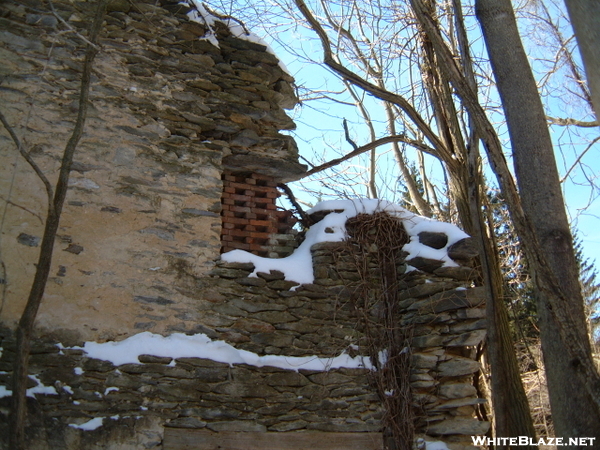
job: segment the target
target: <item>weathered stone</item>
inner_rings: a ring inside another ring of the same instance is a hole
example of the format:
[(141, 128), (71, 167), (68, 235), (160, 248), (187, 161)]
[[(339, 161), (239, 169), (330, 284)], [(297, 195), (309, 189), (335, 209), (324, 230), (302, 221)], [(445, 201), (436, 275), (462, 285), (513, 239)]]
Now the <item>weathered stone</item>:
[(437, 381), (433, 380), (419, 380), (410, 383), (411, 388), (416, 390), (419, 389), (426, 389), (431, 388), (437, 385), (438, 383)]
[[(420, 284), (405, 290), (398, 295), (398, 300), (403, 300), (411, 298), (420, 298), (430, 296), (437, 293), (454, 289), (458, 285), (454, 283), (436, 281), (432, 283), (426, 283)], [(415, 301), (407, 302), (401, 303), (402, 307), (411, 303)]]
[(441, 249), (447, 245), (448, 241), (448, 237), (445, 233), (437, 232), (433, 232), (423, 231), (418, 234), (420, 244), (426, 245), (435, 249)]
[(483, 319), (481, 320), (475, 320), (467, 322), (461, 322), (450, 326), (450, 331), (453, 333), (461, 333), (466, 331), (479, 330), (483, 330), (487, 329), (487, 320)]
[(451, 399), (456, 399), (472, 397), (477, 395), (477, 391), (475, 387), (471, 384), (459, 383), (452, 383), (450, 384), (441, 384), (438, 389), (438, 395), (441, 397)]
[(431, 369), (436, 366), (439, 358), (435, 355), (424, 353), (419, 353), (417, 352), (412, 354), (412, 366), (416, 369)]
[(444, 344), (448, 338), (447, 336), (443, 336), (438, 334), (425, 334), (425, 335), (414, 337), (412, 340), (412, 345), (417, 348), (424, 348), (440, 346)]
[(458, 356), (453, 356), (450, 360), (443, 362), (438, 365), (439, 377), (452, 377), (468, 375), (477, 372), (480, 368), (480, 363), (471, 359)]
[[(278, 391), (269, 386), (262, 384), (251, 383), (247, 384), (239, 382), (227, 382), (218, 385), (211, 389), (214, 392), (238, 398), (274, 398), (278, 396)], [(231, 401), (228, 398), (227, 401)]]
[(441, 292), (435, 295), (430, 298), (413, 303), (408, 309), (428, 313), (438, 313), (476, 306), (482, 303), (484, 300), (485, 291), (483, 287), (476, 287), (462, 290), (455, 290), (448, 292)]
[(447, 435), (464, 435), (468, 436), (479, 435), (484, 435), (489, 430), (490, 426), (489, 422), (480, 421), (476, 419), (461, 419), (457, 418), (455, 419), (450, 419), (431, 425), (427, 429), (427, 434), (432, 436)]
[(286, 290), (286, 291), (295, 286), (299, 286), (299, 283), (293, 281), (281, 280), (276, 280), (268, 283), (268, 285), (271, 289), (280, 290)]
[(406, 261), (407, 264), (416, 268), (423, 271), (432, 273), (443, 265), (443, 262), (438, 260), (421, 257), (418, 256)]
[(471, 308), (467, 309), (463, 309), (453, 312), (457, 319), (478, 319), (486, 317), (486, 312), (484, 308)]
[(293, 420), (295, 421), (280, 422), (273, 425), (268, 428), (268, 431), (277, 431), (282, 432), (296, 430), (305, 428), (308, 424), (308, 422), (301, 420)]
[(478, 398), (461, 398), (450, 400), (441, 404), (436, 406), (432, 411), (450, 410), (451, 409), (460, 408), (464, 406), (471, 406), (485, 403), (488, 402), (484, 399)]
[(477, 246), (474, 242), (472, 238), (465, 238), (455, 243), (448, 247), (448, 256), (454, 260), (463, 261), (468, 261), (478, 256), (479, 252)]
[(266, 432), (267, 430), (265, 426), (249, 420), (238, 420), (234, 421), (230, 421), (212, 422), (207, 423), (206, 427), (215, 432), (225, 431), (248, 432)]
[(185, 417), (183, 418), (179, 418), (169, 421), (166, 425), (171, 427), (182, 428), (204, 428), (207, 424), (207, 423), (196, 418), (192, 417)]
[(261, 320), (273, 324), (277, 324), (291, 322), (299, 320), (294, 316), (286, 311), (264, 311), (262, 312), (258, 312), (253, 316), (259, 320)]
[(333, 385), (346, 384), (352, 382), (352, 377), (347, 376), (336, 372), (323, 372), (312, 375), (309, 375), (308, 378), (314, 383), (320, 385)]
[(285, 279), (285, 275), (283, 272), (276, 270), (270, 270), (270, 272), (268, 273), (262, 272), (258, 272), (257, 275), (258, 277), (263, 278), (268, 281), (282, 280)]
[(291, 346), (293, 341), (294, 337), (293, 335), (288, 335), (280, 333), (256, 333), (251, 336), (251, 340), (256, 343), (267, 346), (272, 346), (282, 348)]
[(243, 286), (249, 286), (262, 287), (266, 285), (267, 283), (265, 279), (254, 277), (247, 277), (245, 278), (239, 278), (235, 280), (237, 283)]
[(275, 332), (275, 327), (269, 323), (261, 320), (251, 319), (240, 319), (233, 324), (233, 327), (247, 331), (251, 333), (262, 332)]
[(303, 375), (299, 373), (295, 372), (282, 372), (267, 376), (265, 379), (266, 383), (271, 386), (304, 386), (308, 384), (309, 380)]
[(475, 279), (477, 276), (477, 271), (473, 268), (462, 266), (454, 267), (456, 266), (448, 266), (444, 267), (441, 267), (433, 271), (436, 276), (444, 277), (453, 278), (457, 280), (468, 281)]
[(335, 421), (331, 421), (328, 423), (310, 423), (305, 427), (310, 430), (317, 430), (327, 432), (376, 432), (381, 430), (381, 424), (353, 423), (339, 422)]
[(256, 298), (250, 300), (246, 300), (242, 298), (236, 298), (238, 299), (233, 299), (230, 303), (240, 309), (252, 313), (266, 311), (283, 311), (286, 309), (285, 305), (280, 304), (273, 302), (268, 303), (266, 302), (256, 301)]
[(138, 360), (142, 363), (148, 363), (163, 364), (168, 365), (174, 359), (170, 357), (159, 357), (152, 355), (140, 355), (139, 357), (138, 355)]
[(458, 336), (445, 342), (445, 345), (449, 347), (466, 346), (475, 346), (482, 342), (486, 335), (486, 330), (480, 330), (482, 329), (461, 334)]

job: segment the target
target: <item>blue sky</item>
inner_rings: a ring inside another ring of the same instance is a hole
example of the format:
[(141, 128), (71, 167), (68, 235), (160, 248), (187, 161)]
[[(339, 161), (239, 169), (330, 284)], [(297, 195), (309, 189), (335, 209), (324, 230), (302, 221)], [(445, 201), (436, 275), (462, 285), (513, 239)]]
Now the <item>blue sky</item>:
[[(597, 198), (600, 191), (595, 185), (599, 167), (600, 141), (593, 145), (587, 150), (579, 165), (571, 169), (574, 163), (590, 141), (600, 135), (600, 128), (583, 128), (551, 126), (551, 132), (554, 142), (560, 176), (570, 173), (563, 185), (563, 192), (570, 217), (584, 248), (584, 255), (600, 264), (600, 203)], [(297, 124), (297, 129), (293, 132), (299, 147), (301, 156), (316, 164), (350, 152), (352, 148), (343, 135), (342, 120), (347, 118), (352, 139), (359, 145), (370, 142), (370, 136), (355, 108), (339, 102), (341, 100), (352, 101), (350, 96), (337, 96), (338, 103), (328, 100), (314, 100), (306, 102), (290, 113)], [(311, 64), (302, 57), (318, 59), (322, 58), (322, 50), (319, 42), (311, 39), (311, 33), (306, 31), (295, 34), (289, 29), (287, 42), (294, 42), (294, 54), (269, 39), (277, 54), (295, 78), (298, 85), (322, 90), (341, 91), (343, 87), (336, 77), (328, 69)], [(348, 196), (367, 195), (364, 175), (356, 175), (365, 171), (367, 156), (350, 161), (344, 168), (348, 174), (347, 186), (335, 186), (329, 176), (332, 172), (323, 172), (321, 180), (292, 184), (292, 188), (301, 200), (314, 204), (319, 198), (306, 192), (307, 188), (317, 191), (327, 191), (324, 185), (329, 185), (329, 195), (325, 199), (333, 198), (341, 193)], [(542, 92), (548, 100), (546, 104), (548, 115), (563, 118), (568, 117), (591, 121), (593, 117), (577, 98), (577, 93), (565, 86), (564, 73), (558, 72), (543, 85)], [(389, 148), (382, 147), (378, 150), (380, 161), (382, 198), (394, 201), (394, 190), (401, 188), (397, 180), (398, 175)], [(547, 67), (554, 55), (535, 41), (545, 37), (536, 30), (525, 30), (524, 41), (530, 52), (538, 80), (548, 71)], [(383, 111), (377, 101), (367, 97), (367, 103), (381, 114), (373, 118), (377, 129), (377, 138), (386, 135)], [(426, 165), (433, 182), (442, 187), (444, 182), (439, 163), (430, 157)], [(570, 27), (564, 19), (558, 23), (566, 37), (571, 35)], [(508, 153), (510, 146), (505, 128), (500, 125), (500, 138), (504, 140)], [(477, 41), (471, 48), (485, 56), (481, 43)], [(491, 120), (501, 121), (501, 117), (496, 113)], [(492, 174), (488, 174), (489, 180), (494, 178)], [(472, 29), (477, 32), (476, 23)]]
[[(322, 60), (322, 48), (313, 31), (306, 29), (290, 18), (289, 13), (299, 16), (292, 5), (287, 12), (277, 7), (287, 2), (236, 1), (222, 3), (221, 11), (246, 21), (248, 27), (270, 44), (295, 78), (301, 93), (304, 88), (325, 91), (342, 91), (344, 86), (328, 69), (313, 63)], [(585, 256), (600, 263), (600, 203), (597, 198), (600, 191), (596, 186), (599, 163), (600, 141), (590, 147), (577, 166), (571, 168), (589, 142), (600, 136), (600, 128), (550, 127), (554, 143), (560, 175), (570, 174), (562, 185), (569, 215), (580, 239), (583, 243)], [(315, 165), (350, 152), (353, 148), (344, 138), (341, 121), (347, 118), (352, 139), (360, 146), (372, 140), (356, 108), (345, 103), (354, 101), (349, 95), (334, 95), (335, 100), (325, 99), (307, 101), (290, 113), (297, 125), (294, 135), (302, 157)], [(565, 58), (546, 29), (530, 17), (532, 9), (519, 9), (518, 13), (521, 36), (529, 53), (549, 116), (591, 121), (594, 117), (581, 99), (576, 85), (569, 81), (570, 73), (562, 66), (554, 64), (556, 54), (563, 63)], [(291, 185), (297, 197), (308, 204), (314, 204), (320, 199), (326, 199), (367, 195), (365, 174), (368, 158), (364, 156), (352, 160), (339, 169), (345, 171), (344, 183), (336, 181), (332, 171), (323, 172), (320, 176)], [(378, 151), (380, 197), (394, 202), (401, 186), (397, 169), (389, 148), (381, 147)], [(470, 50), (481, 65), (479, 82), (489, 82), (490, 71), (485, 66), (486, 55), (477, 23), (472, 15), (466, 14), (465, 18), (470, 35)], [(530, 6), (547, 6), (549, 14), (556, 23), (568, 46), (573, 48), (574, 42), (569, 23), (561, 14), (562, 0), (546, 0), (542, 2), (524, 2)], [(505, 144), (509, 160), (510, 145), (499, 109), (499, 103), (493, 87), (480, 89), (481, 100), (488, 105), (491, 120), (498, 124), (499, 135)], [(386, 64), (395, 64), (391, 70), (401, 73), (394, 88), (405, 93), (410, 92), (412, 80), (419, 75), (416, 69), (398, 60), (384, 60)], [(393, 27), (394, 21), (375, 14), (379, 5), (386, 7), (393, 4), (402, 15), (403, 2), (364, 3), (366, 9), (371, 5), (371, 19), (381, 30)], [(373, 113), (372, 117), (378, 138), (387, 135), (383, 109), (378, 102), (367, 95), (366, 102)], [(445, 184), (439, 162), (429, 156), (425, 161), (426, 172), (441, 193)], [(413, 36), (402, 32), (393, 36), (398, 41), (408, 42)], [(341, 1), (334, 14), (354, 3)], [(468, 12), (472, 2), (463, 0), (464, 9)], [(489, 181), (495, 179), (491, 173), (485, 173)], [(359, 31), (364, 32), (372, 39), (367, 27)], [(573, 58), (579, 59), (576, 50)], [(413, 150), (406, 149), (409, 156)]]

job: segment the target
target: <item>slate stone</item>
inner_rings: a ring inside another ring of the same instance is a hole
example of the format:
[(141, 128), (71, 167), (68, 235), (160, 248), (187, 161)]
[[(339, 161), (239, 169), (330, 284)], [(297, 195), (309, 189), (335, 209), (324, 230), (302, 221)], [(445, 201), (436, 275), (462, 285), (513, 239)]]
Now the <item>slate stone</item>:
[(443, 262), (438, 260), (421, 257), (418, 256), (406, 261), (407, 264), (425, 272), (433, 273), (436, 269), (440, 268), (443, 264)]
[(432, 411), (438, 411), (449, 410), (463, 407), (464, 406), (470, 406), (482, 404), (487, 403), (487, 400), (474, 397), (469, 398), (461, 398), (450, 400), (439, 405), (432, 409)]
[(36, 247), (40, 244), (41, 238), (31, 235), (25, 233), (21, 233), (17, 236), (17, 240), (20, 244), (25, 245), (31, 247)]
[(480, 421), (476, 419), (464, 419), (456, 418), (454, 419), (450, 419), (431, 425), (427, 429), (427, 434), (432, 436), (449, 435), (463, 435), (467, 436), (480, 435), (484, 435), (489, 430), (490, 426), (489, 422)]
[(442, 249), (447, 245), (448, 241), (448, 237), (445, 233), (437, 232), (433, 232), (423, 231), (418, 234), (419, 240), (420, 243), (435, 249)]
[(473, 360), (468, 358), (458, 356), (454, 356), (448, 361), (443, 362), (438, 365), (438, 372), (440, 377), (454, 377), (468, 375), (476, 372), (481, 369), (479, 362)]
[(442, 292), (422, 301), (416, 302), (407, 308), (410, 310), (417, 310), (421, 312), (434, 313), (438, 313), (476, 306), (480, 304), (484, 301), (485, 291), (483, 287), (477, 287), (461, 290), (455, 290), (448, 292)]
[(443, 398), (452, 399), (457, 399), (464, 398), (473, 397), (477, 395), (477, 390), (473, 385), (464, 383), (452, 383), (450, 384), (441, 384), (438, 388), (438, 395)]
[(206, 427), (207, 422), (198, 419), (194, 417), (185, 417), (181, 418), (174, 419), (166, 423), (165, 426), (169, 427), (180, 428), (192, 428), (197, 429)]
[(434, 368), (437, 364), (438, 360), (437, 356), (432, 354), (416, 352), (412, 354), (412, 367), (416, 369), (430, 369)]
[(309, 423), (301, 419), (299, 420), (280, 422), (273, 425), (268, 428), (268, 431), (272, 431), (283, 432), (297, 430), (305, 428)]
[(235, 280), (236, 282), (237, 283), (243, 286), (249, 286), (262, 287), (266, 286), (267, 282), (264, 279), (256, 277), (249, 277), (245, 278), (239, 278)]
[(262, 425), (250, 420), (238, 420), (234, 421), (208, 422), (206, 426), (209, 429), (216, 432), (224, 431), (247, 432), (266, 432), (267, 428), (263, 425)]
[(478, 256), (479, 255), (479, 251), (475, 243), (472, 238), (465, 238), (448, 247), (448, 255), (451, 259), (459, 261), (468, 261)]
[(477, 276), (477, 271), (473, 268), (462, 266), (449, 266), (445, 267), (441, 267), (435, 270), (434, 269), (434, 274), (441, 277), (445, 277), (463, 281), (469, 281), (474, 280)]
[(471, 346), (475, 346), (482, 342), (486, 335), (486, 330), (475, 330), (470, 332), (464, 333), (444, 343), (448, 347)]

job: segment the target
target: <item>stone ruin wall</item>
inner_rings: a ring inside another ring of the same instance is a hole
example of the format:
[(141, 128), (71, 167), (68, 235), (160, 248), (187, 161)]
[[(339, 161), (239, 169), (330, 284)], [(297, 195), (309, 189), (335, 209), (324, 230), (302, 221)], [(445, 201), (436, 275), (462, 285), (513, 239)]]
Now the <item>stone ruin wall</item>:
[[(196, 358), (176, 360), (145, 356), (139, 365), (114, 366), (107, 362), (88, 358), (79, 350), (58, 350), (57, 343), (72, 347), (88, 340), (119, 340), (142, 331), (200, 333), (258, 354), (331, 357), (362, 343), (349, 287), (356, 278), (346, 266), (334, 268), (345, 248), (339, 244), (319, 244), (313, 248), (316, 282), (290, 291), (291, 284), (276, 272), (249, 279), (249, 265), (216, 263), (222, 248), (223, 174), (257, 173), (271, 184), (293, 178), (303, 171), (293, 139), (278, 132), (294, 126), (283, 110), (296, 104), (290, 77), (281, 70), (275, 57), (258, 45), (234, 37), (219, 27), (220, 50), (199, 38), (207, 30), (186, 18), (186, 9), (175, 2), (140, 1), (136, 3), (113, 1), (101, 35), (102, 52), (97, 56), (86, 131), (77, 152), (55, 252), (54, 263), (38, 321), (39, 337), (32, 350), (31, 371), (46, 386), (54, 386), (58, 395), (39, 395), (31, 402), (32, 438), (40, 448), (162, 448), (165, 427), (188, 427), (219, 431), (380, 431), (382, 426), (381, 400), (372, 386), (372, 373), (365, 369), (345, 369), (317, 372), (223, 364)], [(419, 430), (452, 442), (469, 442), (467, 435), (484, 432), (488, 425), (471, 417), (479, 401), (471, 379), (480, 366), (473, 359), (473, 346), (483, 339), (483, 312), (479, 289), (455, 290), (470, 287), (470, 269), (447, 270), (423, 260), (420, 271), (409, 272), (403, 280), (406, 290), (402, 295), (403, 320), (415, 325), (412, 385), (421, 415)], [(5, 2), (0, 6), (0, 91), (4, 113), (51, 182), (55, 180), (61, 153), (74, 123), (84, 45), (74, 33), (56, 33), (62, 26), (41, 1)], [(0, 134), (2, 196), (11, 201), (2, 233), (3, 287), (0, 385), (9, 383), (14, 347), (11, 330), (22, 309), (33, 274), (43, 228), (45, 196), (42, 186), (16, 152), (4, 129)], [(85, 35), (91, 2), (53, 1), (56, 10), (72, 27)], [(285, 247), (273, 252), (282, 256), (297, 244), (281, 233), (266, 245)], [(104, 426), (94, 431), (82, 431), (66, 426), (105, 416)], [(0, 398), (1, 436), (6, 436), (8, 397)]]
[[(111, 442), (117, 448), (161, 448), (164, 427), (245, 432), (281, 432), (304, 431), (344, 432), (377, 432), (382, 430), (385, 416), (381, 399), (373, 385), (373, 372), (367, 369), (292, 370), (236, 364), (232, 366), (199, 358), (170, 358), (147, 355), (140, 357), (141, 364), (127, 364), (116, 367), (110, 362), (89, 358), (80, 349), (60, 349), (53, 340), (36, 341), (32, 352), (31, 371), (44, 386), (55, 386), (58, 395), (38, 395), (35, 404), (33, 436), (53, 448), (70, 448), (67, 443), (77, 443), (91, 449)], [(353, 267), (354, 256), (344, 243), (323, 243), (312, 246), (316, 282), (290, 290), (296, 283), (285, 280), (281, 272), (259, 273), (259, 277), (249, 277), (254, 268), (252, 264), (219, 262), (209, 275), (198, 279), (197, 301), (187, 314), (203, 317), (198, 329), (214, 340), (223, 340), (238, 348), (262, 355), (335, 357), (343, 352), (361, 354), (365, 347), (352, 286), (359, 274)], [(474, 348), (484, 337), (484, 308), (480, 288), (471, 288), (472, 269), (468, 267), (439, 268), (439, 261), (412, 261), (423, 268), (402, 276), (401, 317), (404, 326), (413, 325), (411, 386), (419, 436), (448, 443), (453, 450), (468, 447), (471, 435), (485, 433), (490, 425), (474, 417), (475, 406), (483, 402), (473, 384), (473, 377), (480, 367), (474, 359)], [(10, 372), (14, 343), (9, 335), (4, 335), (0, 371)], [(93, 431), (78, 431), (66, 425), (86, 422), (94, 417), (105, 417), (103, 427)], [(454, 255), (468, 256), (472, 250), (463, 242), (456, 246)], [(82, 345), (80, 341), (65, 342), (62, 346)], [(397, 263), (402, 271), (406, 268), (406, 261)]]
[[(155, 1), (124, 2), (111, 1), (99, 43), (103, 47), (94, 64), (90, 102), (85, 133), (77, 149), (50, 277), (38, 319), (40, 329), (74, 329), (82, 339), (113, 339), (146, 330), (163, 333), (176, 331), (193, 332), (199, 321), (185, 312), (196, 302), (194, 278), (210, 271), (221, 250), (222, 175), (224, 171), (249, 170), (281, 182), (303, 171), (293, 139), (278, 132), (295, 126), (283, 110), (296, 104), (291, 77), (280, 68), (277, 59), (262, 46), (231, 36), (219, 26), (220, 49), (201, 39), (207, 29), (185, 16), (189, 9), (175, 1), (158, 6)], [(75, 121), (84, 43), (73, 33), (63, 32), (65, 27), (49, 12), (46, 2), (32, 0), (25, 2), (4, 1), (0, 7), (0, 90), (3, 112), (52, 184), (56, 179), (59, 160)], [(0, 196), (10, 201), (2, 232), (2, 258), (7, 272), (2, 275), (6, 288), (0, 319), (12, 325), (21, 313), (33, 275), (43, 229), (46, 199), (43, 185), (18, 153), (3, 126), (0, 130)], [(85, 34), (94, 2), (53, 1), (58, 12), (76, 31)]]

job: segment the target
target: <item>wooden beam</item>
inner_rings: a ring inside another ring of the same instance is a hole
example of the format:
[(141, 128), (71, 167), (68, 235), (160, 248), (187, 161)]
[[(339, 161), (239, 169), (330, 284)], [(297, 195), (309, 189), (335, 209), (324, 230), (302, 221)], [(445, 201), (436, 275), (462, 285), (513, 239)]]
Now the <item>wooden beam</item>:
[(164, 432), (163, 449), (168, 450), (316, 450), (383, 450), (383, 438), (382, 433), (348, 433), (309, 431), (293, 432), (214, 432), (204, 429), (172, 428), (166, 427)]

